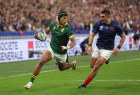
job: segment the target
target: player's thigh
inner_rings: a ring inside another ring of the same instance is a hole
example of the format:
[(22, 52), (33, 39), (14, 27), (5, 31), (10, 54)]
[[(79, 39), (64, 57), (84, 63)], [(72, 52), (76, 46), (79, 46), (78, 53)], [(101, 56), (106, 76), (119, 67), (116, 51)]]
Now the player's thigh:
[(47, 51), (51, 52), (50, 53), (50, 55), (53, 59), (54, 58), (54, 54), (55, 54), (51, 48), (52, 47), (48, 46)]
[(101, 49), (100, 52), (100, 57), (101, 55), (104, 59), (105, 57), (105, 60), (108, 60), (111, 56), (113, 52), (113, 50), (109, 50)]
[(57, 62), (61, 63), (65, 63), (67, 58), (67, 54), (54, 54), (54, 58), (55, 58)]
[(43, 62), (47, 62), (51, 60), (54, 56), (54, 52), (52, 50), (50, 46), (48, 46), (47, 50), (43, 53), (41, 58), (40, 61)]
[(40, 63), (44, 63), (44, 64), (52, 59), (51, 52), (47, 50), (42, 54), (41, 60), (40, 58)]
[(99, 51), (98, 47), (94, 47), (92, 52), (91, 57), (96, 58), (97, 59), (99, 55)]
[(67, 57), (67, 54), (54, 54), (54, 56), (58, 64), (59, 69), (62, 70), (63, 70), (63, 69), (65, 66), (66, 61)]
[(95, 71), (99, 69), (104, 63), (106, 60), (103, 56), (99, 56), (96, 62), (95, 63), (94, 67), (93, 68)]

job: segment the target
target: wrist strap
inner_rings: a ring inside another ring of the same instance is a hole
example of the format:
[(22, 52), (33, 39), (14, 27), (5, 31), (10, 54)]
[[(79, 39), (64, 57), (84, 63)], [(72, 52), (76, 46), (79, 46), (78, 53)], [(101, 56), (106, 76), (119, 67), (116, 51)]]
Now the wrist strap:
[(118, 45), (117, 48), (121, 49), (120, 48), (122, 47)]
[(92, 44), (88, 44), (88, 46), (92, 46)]

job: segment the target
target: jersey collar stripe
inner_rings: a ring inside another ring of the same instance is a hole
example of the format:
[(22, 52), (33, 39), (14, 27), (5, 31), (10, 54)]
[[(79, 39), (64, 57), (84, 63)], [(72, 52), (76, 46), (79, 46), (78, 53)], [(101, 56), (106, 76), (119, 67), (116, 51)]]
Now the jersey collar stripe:
[(68, 38), (70, 38), (74, 37), (74, 35), (72, 35)]
[(69, 24), (67, 23), (64, 25), (59, 25), (62, 27), (67, 26)]

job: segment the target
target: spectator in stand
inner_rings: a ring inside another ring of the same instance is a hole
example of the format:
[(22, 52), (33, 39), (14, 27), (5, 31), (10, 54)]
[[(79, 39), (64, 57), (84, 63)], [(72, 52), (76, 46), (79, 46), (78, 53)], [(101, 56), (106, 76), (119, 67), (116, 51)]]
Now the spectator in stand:
[(132, 29), (131, 28), (130, 24), (126, 18), (125, 20), (122, 27), (126, 35), (127, 33), (128, 35), (128, 31)]
[[(16, 23), (18, 23), (18, 20), (20, 20), (20, 25), (25, 25), (25, 29), (26, 31), (35, 30), (43, 25), (43, 26), (47, 27), (52, 21), (55, 21), (55, 16), (59, 10), (66, 8), (66, 11), (68, 11), (71, 17), (69, 21), (72, 27), (73, 27), (73, 21), (75, 25), (74, 29), (80, 30), (87, 29), (89, 28), (87, 27), (91, 22), (93, 25), (100, 19), (99, 17), (100, 11), (104, 9), (108, 9), (109, 8), (112, 13), (112, 15), (111, 19), (116, 21), (117, 22), (121, 25), (123, 25), (123, 20), (124, 22), (126, 17), (127, 21), (128, 22), (134, 22), (134, 20), (138, 21), (136, 23), (137, 25), (140, 21), (140, 19), (139, 17), (140, 13), (139, 0), (68, 0), (70, 1), (66, 0), (0, 0), (0, 19), (4, 21), (3, 22), (2, 25), (0, 22), (0, 31), (10, 31), (12, 30), (13, 32), (18, 31), (15, 26)], [(133, 23), (130, 24), (132, 24), (131, 26), (132, 30), (134, 26)], [(19, 27), (22, 31), (23, 27)], [(82, 21), (82, 25), (81, 23)]]

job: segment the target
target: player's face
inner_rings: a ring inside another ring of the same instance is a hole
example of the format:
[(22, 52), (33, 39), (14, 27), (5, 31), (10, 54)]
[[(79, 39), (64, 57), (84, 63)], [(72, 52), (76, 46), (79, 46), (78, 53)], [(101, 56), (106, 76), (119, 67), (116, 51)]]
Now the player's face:
[(109, 16), (108, 16), (104, 14), (100, 14), (101, 19), (103, 22), (104, 23), (108, 23)]
[(65, 16), (61, 18), (61, 22), (63, 26), (64, 25), (67, 23), (68, 17)]

